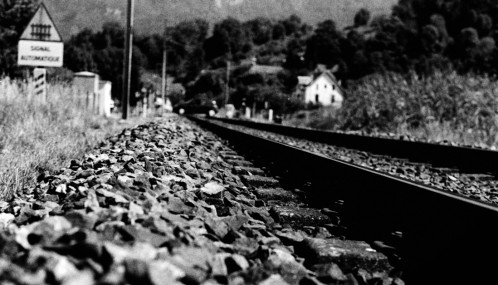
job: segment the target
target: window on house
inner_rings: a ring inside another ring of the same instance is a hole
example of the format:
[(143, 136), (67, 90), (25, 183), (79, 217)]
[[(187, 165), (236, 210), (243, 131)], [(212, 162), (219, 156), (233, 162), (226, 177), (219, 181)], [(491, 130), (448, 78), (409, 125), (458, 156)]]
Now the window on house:
[(325, 83), (324, 88), (325, 89), (327, 89), (327, 85)]
[(331, 103), (335, 103), (335, 96), (332, 96), (331, 99)]
[(319, 96), (320, 95), (316, 94), (315, 99), (316, 103), (319, 103)]
[(335, 89), (335, 85), (333, 83), (332, 88), (334, 91)]

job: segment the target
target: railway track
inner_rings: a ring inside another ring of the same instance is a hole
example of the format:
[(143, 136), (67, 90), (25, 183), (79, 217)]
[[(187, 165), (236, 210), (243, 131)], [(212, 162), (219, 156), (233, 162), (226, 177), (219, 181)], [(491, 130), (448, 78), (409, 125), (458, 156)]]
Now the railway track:
[(439, 166), (459, 168), (464, 171), (486, 173), (498, 174), (498, 164), (495, 163), (498, 159), (498, 151), (462, 146), (458, 146), (388, 138), (336, 132), (323, 131), (272, 124), (261, 123), (245, 120), (238, 120), (222, 118), (212, 118), (223, 122), (238, 125), (298, 138), (354, 149), (358, 149), (374, 153), (386, 155), (393, 157), (402, 157), (413, 161), (426, 162)]
[(455, 193), (487, 203), (498, 205), (498, 180), (496, 179), (497, 169), (498, 152), (482, 149), (401, 140), (313, 130), (236, 120), (218, 119), (223, 122), (248, 128), (240, 129), (251, 133), (260, 135), (286, 144), (295, 145), (307, 150), (363, 166), (398, 177), (421, 183), (428, 186)]
[[(290, 185), (302, 185), (311, 204), (318, 208), (328, 208), (337, 201), (344, 201), (341, 210), (343, 222), (351, 236), (368, 241), (385, 240), (394, 233), (403, 234), (396, 251), (401, 257), (401, 267), (405, 274), (403, 278), (408, 284), (496, 284), (496, 277), (493, 271), (494, 265), (487, 260), (497, 255), (498, 249), (494, 246), (498, 238), (494, 225), (498, 220), (498, 209), (489, 199), (447, 191), (431, 184), (425, 185), (419, 181), (411, 181), (406, 177), (396, 176), (325, 155), (300, 148), (260, 136), (265, 132), (271, 131), (317, 142), (363, 149), (373, 153), (408, 159), (441, 170), (434, 175), (447, 176), (449, 171), (465, 177), (470, 173), (476, 180), (491, 181), (496, 173), (496, 152), (427, 144), (416, 142), (404, 142), (306, 130), (270, 125), (266, 126), (249, 122), (237, 122), (258, 129), (259, 137), (226, 125), (227, 120), (208, 120), (195, 117), (191, 119), (229, 141), (233, 146), (269, 167), (271, 172), (275, 173)], [(489, 194), (483, 197), (492, 197), (495, 189), (488, 189)]]

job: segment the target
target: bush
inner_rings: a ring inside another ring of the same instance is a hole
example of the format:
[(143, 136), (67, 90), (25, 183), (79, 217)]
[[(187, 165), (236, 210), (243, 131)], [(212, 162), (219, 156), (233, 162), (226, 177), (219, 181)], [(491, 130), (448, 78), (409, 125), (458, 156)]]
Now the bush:
[(49, 85), (46, 104), (31, 95), (32, 83), (0, 77), (0, 199), (6, 200), (14, 194), (27, 189), (33, 185), (39, 173), (47, 171), (52, 172), (69, 163), (70, 160), (79, 157), (105, 137), (116, 132), (120, 129), (137, 123), (137, 118), (129, 120), (123, 124), (118, 123), (118, 119), (106, 118), (94, 115), (86, 106), (85, 97), (80, 97), (70, 85), (64, 84)]
[(406, 124), (410, 127), (416, 128), (432, 122), (449, 123), (452, 128), (459, 129), (485, 130), (492, 132), (497, 129), (496, 114), (498, 104), (493, 93), (498, 89), (498, 84), (488, 77), (462, 76), (455, 73), (443, 73), (439, 72), (429, 77), (420, 77), (414, 74), (405, 77), (394, 74), (371, 76), (362, 80), (352, 88), (344, 103), (344, 108), (337, 114), (341, 118), (342, 128), (390, 131), (402, 124)]

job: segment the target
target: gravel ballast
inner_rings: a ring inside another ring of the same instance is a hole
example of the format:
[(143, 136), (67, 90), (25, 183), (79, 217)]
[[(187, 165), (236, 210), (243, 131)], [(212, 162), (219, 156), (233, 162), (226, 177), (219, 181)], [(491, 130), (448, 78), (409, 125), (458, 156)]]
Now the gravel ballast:
[(386, 256), (363, 241), (345, 241), (326, 230), (333, 226), (326, 213), (334, 212), (313, 209), (301, 201), (299, 195), (280, 188), (276, 179), (266, 176), (264, 171), (238, 155), (216, 136), (177, 116), (170, 117), (126, 130), (120, 134), (109, 138), (96, 149), (55, 174), (43, 173), (36, 187), (8, 202), (0, 202), (0, 279), (3, 284), (269, 284), (403, 284), (402, 280), (395, 276)]

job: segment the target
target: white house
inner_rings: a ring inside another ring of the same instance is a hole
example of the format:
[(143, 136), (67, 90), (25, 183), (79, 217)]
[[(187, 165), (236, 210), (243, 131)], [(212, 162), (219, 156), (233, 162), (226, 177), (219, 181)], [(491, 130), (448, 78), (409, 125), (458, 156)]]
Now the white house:
[(113, 101), (111, 97), (112, 83), (109, 81), (104, 81), (100, 80), (100, 76), (98, 74), (86, 71), (74, 73), (73, 85), (81, 94), (85, 102), (87, 108), (91, 110), (100, 115), (106, 116), (110, 116), (113, 105)]
[(317, 74), (315, 77), (309, 76), (298, 76), (298, 87), (297, 94), (298, 98), (303, 100), (306, 103), (320, 104), (323, 106), (331, 106), (340, 108), (344, 99), (344, 91), (331, 71), (326, 70)]

